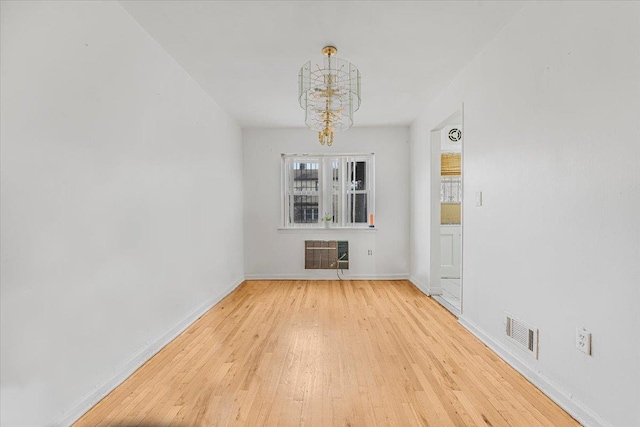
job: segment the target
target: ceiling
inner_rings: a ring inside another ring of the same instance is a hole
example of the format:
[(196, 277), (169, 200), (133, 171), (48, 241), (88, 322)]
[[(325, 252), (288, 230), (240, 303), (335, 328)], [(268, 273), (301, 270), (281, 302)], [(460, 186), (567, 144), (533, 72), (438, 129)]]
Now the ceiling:
[(297, 102), (297, 72), (307, 60), (322, 61), (321, 47), (331, 44), (338, 48), (338, 57), (348, 60), (358, 66), (362, 75), (362, 106), (353, 118), (356, 126), (407, 125), (413, 122), (428, 101), (447, 85), (484, 47), (522, 6), (521, 2), (457, 1), (311, 1), (157, 1), (144, 0), (140, 1), (121, 1), (122, 5), (153, 38), (244, 128), (267, 127), (304, 127), (304, 114)]

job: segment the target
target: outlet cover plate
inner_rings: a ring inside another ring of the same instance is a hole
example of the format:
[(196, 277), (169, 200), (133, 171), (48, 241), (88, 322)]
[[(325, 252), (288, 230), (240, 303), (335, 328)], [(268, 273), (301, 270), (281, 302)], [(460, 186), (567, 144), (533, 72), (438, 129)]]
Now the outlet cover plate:
[(586, 354), (591, 356), (591, 333), (587, 331), (583, 328), (576, 328), (576, 348)]

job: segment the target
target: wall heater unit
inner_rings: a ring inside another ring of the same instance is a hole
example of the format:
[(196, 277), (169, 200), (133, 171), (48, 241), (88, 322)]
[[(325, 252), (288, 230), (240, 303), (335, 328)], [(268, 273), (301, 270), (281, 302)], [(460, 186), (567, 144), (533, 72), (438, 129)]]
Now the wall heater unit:
[(506, 316), (506, 335), (510, 342), (511, 342), (537, 359), (538, 357), (538, 330), (519, 320), (507, 313)]
[(349, 246), (348, 241), (324, 241), (315, 240), (311, 241), (305, 241), (305, 269), (349, 269)]

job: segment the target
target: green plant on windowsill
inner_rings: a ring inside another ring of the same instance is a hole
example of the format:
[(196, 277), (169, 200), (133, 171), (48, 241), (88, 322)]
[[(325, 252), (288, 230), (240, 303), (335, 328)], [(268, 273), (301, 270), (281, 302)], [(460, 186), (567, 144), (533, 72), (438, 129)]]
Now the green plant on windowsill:
[(333, 220), (333, 218), (330, 214), (326, 213), (325, 214), (322, 218), (323, 224), (324, 222), (325, 227), (329, 227)]

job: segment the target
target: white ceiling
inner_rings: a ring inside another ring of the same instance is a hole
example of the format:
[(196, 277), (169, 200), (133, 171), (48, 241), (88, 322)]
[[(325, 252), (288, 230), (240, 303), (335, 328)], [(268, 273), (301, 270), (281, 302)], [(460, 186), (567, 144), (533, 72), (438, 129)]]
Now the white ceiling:
[(251, 1), (121, 1), (122, 5), (161, 46), (243, 127), (304, 127), (304, 114), (297, 102), (297, 72), (307, 60), (322, 60), (321, 47), (331, 44), (338, 48), (338, 57), (348, 60), (358, 66), (362, 75), (362, 107), (354, 116), (355, 126), (408, 125), (416, 118), (428, 100), (444, 88), (501, 29), (522, 6), (521, 2), (455, 1), (375, 1), (371, 2), (357, 1)]

